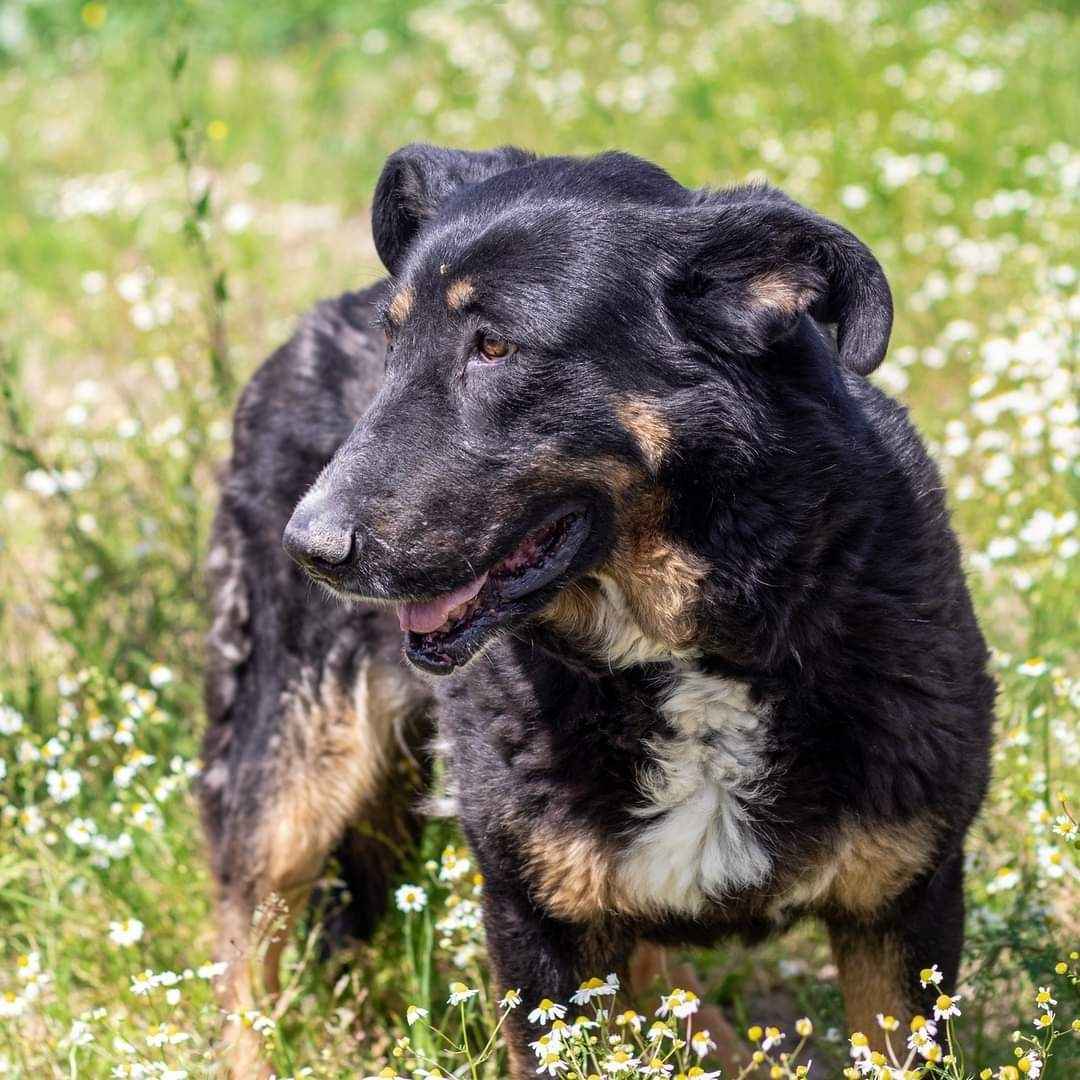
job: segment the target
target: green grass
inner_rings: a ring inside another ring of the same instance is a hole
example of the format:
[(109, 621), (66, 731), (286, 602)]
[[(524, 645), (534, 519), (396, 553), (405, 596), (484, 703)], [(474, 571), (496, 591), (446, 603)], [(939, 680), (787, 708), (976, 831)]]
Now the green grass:
[[(0, 1069), (18, 1077), (107, 1076), (134, 1063), (209, 1076), (217, 1017), (208, 980), (196, 974), (210, 950), (208, 882), (188, 778), (198, 755), (200, 650), (206, 611), (200, 570), (234, 390), (312, 301), (378, 277), (365, 209), (384, 155), (412, 138), (478, 147), (511, 141), (546, 152), (585, 153), (616, 146), (656, 160), (687, 184), (727, 184), (760, 174), (859, 233), (878, 253), (895, 287), (897, 318), (890, 358), (876, 378), (907, 402), (942, 464), (1001, 686), (994, 786), (970, 843), (968, 947), (952, 1077), (1015, 1062), (1014, 1030), (1034, 1036), (1035, 988), (1053, 986), (1059, 1030), (1079, 1015), (1080, 875), (1076, 845), (1052, 830), (1064, 796), (1074, 817), (1080, 804), (1080, 665), (1077, 654), (1080, 305), (1075, 244), (1080, 226), (1080, 22), (1069, 4), (857, 2), (529, 4), (291, 2), (86, 5), (8, 0), (0, 8), (0, 477), (0, 920)], [(310, 949), (316, 916), (287, 953), (294, 989), (271, 1037), (278, 1071), (332, 1077), (374, 1074), (390, 1060), (407, 1075), (412, 1051), (390, 1056), (412, 1001), (459, 1038), (458, 1010), (443, 1006), (454, 979), (483, 991), (465, 1009), (474, 1051), (499, 1014), (473, 918), (435, 928), (474, 900), (471, 879), (437, 881), (442, 828), (433, 828), (406, 873), (430, 892), (424, 912), (395, 915), (348, 966)], [(781, 1022), (811, 1016), (813, 1075), (836, 1076), (847, 1062), (839, 1000), (822, 936), (809, 926), (762, 950), (695, 954), (710, 997), (740, 1024)], [(1080, 1073), (1080, 1038), (1060, 1038), (1042, 1075), (1065, 1080)], [(179, 993), (132, 994), (131, 976), (145, 969), (180, 973)], [(68, 802), (49, 793), (48, 772), (76, 769), (81, 788)], [(142, 921), (142, 939), (127, 946), (109, 941), (109, 922)], [(45, 976), (29, 993), (17, 960), (34, 952)], [(152, 1026), (173, 1023), (181, 1041), (156, 1048)], [(438, 1040), (418, 1025), (413, 1046), (431, 1053)], [(497, 1056), (476, 1069), (498, 1077)]]

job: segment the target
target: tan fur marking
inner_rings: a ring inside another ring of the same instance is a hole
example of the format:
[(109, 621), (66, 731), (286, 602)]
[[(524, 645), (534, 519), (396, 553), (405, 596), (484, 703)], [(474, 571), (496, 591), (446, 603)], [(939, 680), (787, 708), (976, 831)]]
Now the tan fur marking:
[(822, 857), (810, 864), (770, 905), (775, 916), (787, 908), (833, 908), (861, 916), (871, 915), (897, 896), (920, 873), (930, 865), (934, 852), (935, 822), (929, 818), (901, 824), (853, 824), (846, 827), (823, 850)]
[(784, 316), (794, 316), (804, 309), (808, 296), (808, 290), (797, 287), (785, 275), (774, 272), (767, 272), (750, 280), (748, 284), (751, 303), (757, 306), (773, 310)]
[(583, 922), (591, 921), (612, 911), (615, 905), (612, 890), (614, 875), (609, 857), (595, 840), (586, 833), (571, 836), (546, 831), (532, 834), (526, 841), (531, 882), (536, 896), (552, 914), (562, 918)]
[[(613, 617), (628, 622), (623, 639), (648, 638), (671, 656), (689, 657), (697, 629), (695, 616), (700, 584), (707, 572), (706, 563), (680, 548), (662, 529), (669, 496), (645, 470), (621, 460), (605, 458), (559, 461), (560, 479), (569, 473), (608, 489), (615, 504), (617, 517), (617, 540), (611, 557), (597, 572), (596, 580), (571, 594), (565, 589), (543, 613), (546, 621), (592, 650), (611, 638)], [(622, 610), (612, 609), (609, 590), (599, 586), (604, 579), (616, 585), (621, 598)]]
[(904, 990), (904, 965), (900, 947), (893, 938), (874, 934), (856, 927), (844, 932), (830, 931), (830, 940), (837, 967), (849, 1031), (865, 1033), (874, 1049), (884, 1050), (884, 1034), (876, 1020), (877, 1013), (895, 1016), (900, 1022), (902, 1029), (893, 1035), (894, 1047), (900, 1053), (907, 1026), (915, 1012)]
[(635, 618), (646, 634), (678, 650), (684, 650), (694, 639), (696, 627), (693, 611), (697, 603), (699, 586), (707, 571), (700, 560), (685, 552), (657, 528), (621, 537), (610, 565), (611, 576), (621, 588)]
[(457, 279), (450, 284), (446, 291), (446, 305), (452, 311), (460, 311), (472, 298), (475, 294), (475, 286), (472, 280), (466, 276)]
[(851, 912), (869, 914), (898, 896), (909, 883), (931, 863), (934, 853), (935, 822), (925, 819), (901, 825), (877, 825), (870, 828), (852, 827), (829, 894), (830, 902)]
[(596, 617), (595, 607), (600, 586), (595, 578), (585, 578), (559, 591), (542, 613), (541, 618), (571, 639), (580, 641), (589, 639), (594, 634)]
[(415, 292), (411, 286), (404, 286), (397, 291), (390, 302), (388, 313), (393, 322), (399, 325), (405, 321), (411, 313), (415, 300)]
[(365, 662), (352, 689), (326, 678), (316, 687), (309, 681), (294, 689), (287, 705), (282, 745), (277, 756), (289, 769), (281, 778), (273, 819), (266, 823), (266, 884), (269, 890), (283, 891), (311, 883), (320, 871), (326, 856), (365, 801), (376, 794), (394, 721), (407, 711), (407, 690), (402, 674)]
[(671, 439), (671, 430), (658, 405), (643, 398), (627, 397), (616, 406), (616, 413), (620, 423), (639, 447), (650, 470), (655, 473), (670, 449)]

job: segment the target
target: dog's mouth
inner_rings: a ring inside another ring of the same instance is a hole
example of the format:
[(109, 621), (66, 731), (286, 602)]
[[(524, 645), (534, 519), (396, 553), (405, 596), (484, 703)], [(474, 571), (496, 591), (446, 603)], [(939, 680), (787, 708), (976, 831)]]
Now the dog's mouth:
[(470, 660), (499, 631), (534, 613), (549, 599), (550, 587), (567, 570), (589, 533), (588, 515), (581, 507), (559, 513), (528, 534), (508, 554), (475, 579), (457, 589), (427, 601), (405, 603), (398, 607), (399, 622), (405, 634), (405, 653), (410, 662), (431, 674), (447, 674)]

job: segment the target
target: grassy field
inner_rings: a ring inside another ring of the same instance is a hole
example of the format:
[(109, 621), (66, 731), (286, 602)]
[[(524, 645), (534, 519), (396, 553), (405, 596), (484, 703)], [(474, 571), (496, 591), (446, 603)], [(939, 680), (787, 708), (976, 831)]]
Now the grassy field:
[[(722, 184), (762, 175), (863, 236), (887, 268), (898, 303), (892, 351), (876, 379), (910, 405), (946, 476), (1001, 687), (994, 787), (970, 841), (968, 946), (958, 1016), (938, 1032), (951, 1056), (918, 1067), (949, 1077), (1080, 1077), (1080, 855), (1080, 633), (1077, 628), (1080, 290), (1080, 17), (1067, 5), (964, 1), (929, 5), (884, 0), (508, 3), (279, 0), (159, 4), (1, 0), (0, 19), (0, 915), (0, 1073), (17, 1077), (210, 1076), (218, 1015), (211, 988), (208, 884), (190, 781), (197, 771), (205, 540), (237, 387), (312, 301), (378, 277), (365, 209), (383, 157), (412, 138), (477, 147), (511, 141), (552, 153), (621, 148), (655, 159), (686, 184)], [(403, 902), (373, 944), (350, 958), (321, 959), (316, 915), (287, 950), (288, 991), (256, 1017), (280, 1076), (440, 1075), (502, 1076), (498, 1046), (479, 1051), (505, 1009), (487, 978), (471, 867), (446, 826), (433, 826), (400, 882), (422, 887), (425, 904)], [(838, 1076), (852, 1061), (824, 936), (809, 926), (766, 949), (694, 954), (709, 995), (741, 1029), (778, 1023), (784, 1042), (750, 1029), (777, 1077), (812, 1059), (811, 1076)], [(620, 1075), (694, 1075), (673, 1050)], [(453, 982), (480, 993), (448, 1006)], [(431, 1013), (407, 1028), (408, 1004)]]

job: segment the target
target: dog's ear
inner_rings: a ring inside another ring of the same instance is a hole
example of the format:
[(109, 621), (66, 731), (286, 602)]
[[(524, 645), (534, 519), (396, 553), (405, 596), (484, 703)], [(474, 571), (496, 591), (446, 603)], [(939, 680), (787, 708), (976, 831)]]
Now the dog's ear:
[(823, 323), (835, 323), (840, 362), (863, 376), (879, 366), (887, 350), (893, 315), (891, 292), (880, 264), (865, 245), (846, 229), (817, 215), (770, 188), (749, 188), (705, 198), (690, 211), (689, 263), (684, 262), (671, 298), (684, 319), (689, 319), (691, 331), (705, 334), (710, 344), (722, 351), (747, 355), (762, 354), (807, 312)]
[(397, 272), (404, 253), (422, 225), (435, 214), (440, 204), (459, 187), (475, 183), (534, 160), (534, 155), (511, 146), (474, 152), (416, 143), (401, 148), (388, 158), (376, 186), (372, 214), (372, 227), (376, 249), (384, 265), (393, 273)]

